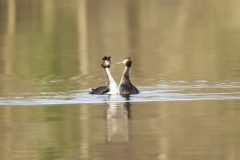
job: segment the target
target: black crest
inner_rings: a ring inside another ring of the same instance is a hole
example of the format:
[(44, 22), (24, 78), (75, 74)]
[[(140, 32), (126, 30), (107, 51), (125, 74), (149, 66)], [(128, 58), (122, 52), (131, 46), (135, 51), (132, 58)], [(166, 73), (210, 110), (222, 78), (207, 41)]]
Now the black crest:
[(105, 56), (101, 59), (104, 60), (105, 60), (109, 57)]
[(111, 57), (112, 56), (106, 57), (108, 56), (104, 56), (102, 59), (102, 60), (106, 60), (110, 61)]

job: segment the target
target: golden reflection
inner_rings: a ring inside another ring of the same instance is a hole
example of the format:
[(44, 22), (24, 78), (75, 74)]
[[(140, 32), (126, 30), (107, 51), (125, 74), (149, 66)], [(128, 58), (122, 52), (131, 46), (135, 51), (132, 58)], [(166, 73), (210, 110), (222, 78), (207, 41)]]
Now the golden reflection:
[(51, 34), (54, 30), (55, 25), (54, 24), (55, 16), (54, 18), (55, 14), (54, 13), (55, 9), (54, 0), (43, 0), (42, 3), (43, 4), (42, 11), (43, 17), (42, 15), (43, 19), (43, 31), (46, 35), (47, 32), (47, 34)]
[[(4, 132), (2, 133), (1, 131), (1, 134), (5, 137), (4, 141), (2, 141), (5, 151), (3, 156), (3, 160), (8, 160), (9, 158), (10, 156), (11, 158), (12, 150), (13, 136), (13, 132)], [(12, 111), (10, 106), (6, 106), (5, 108), (4, 106), (4, 123), (8, 124), (12, 122)], [(0, 157), (1, 159), (1, 155)]]
[(8, 21), (7, 24), (7, 34), (9, 35), (13, 35), (15, 32), (15, 21), (16, 17), (15, 19), (16, 13), (16, 7), (15, 0), (10, 0), (6, 1), (9, 3), (7, 3), (8, 7), (8, 12), (7, 16), (8, 14), (7, 21)]
[(87, 75), (88, 73), (89, 68), (88, 51), (88, 34), (87, 17), (87, 1), (85, 0), (78, 0), (78, 41), (79, 41), (78, 45), (79, 49), (78, 48), (79, 58), (78, 56), (79, 62), (79, 69), (81, 73), (81, 75)]
[[(78, 21), (77, 19), (78, 25), (78, 49), (79, 71), (81, 72), (81, 76), (83, 75), (87, 75), (88, 73), (89, 66), (88, 63), (88, 40), (87, 35), (88, 37), (87, 20), (87, 1), (85, 0), (79, 0), (77, 1), (78, 9), (78, 13), (77, 11), (78, 17)], [(87, 106), (83, 105), (81, 105), (80, 108), (80, 113), (82, 113), (79, 118), (81, 119), (81, 131), (80, 129), (81, 135), (80, 153), (80, 157), (78, 158), (85, 159), (89, 159), (89, 139), (88, 134), (89, 136), (88, 119), (88, 110)]]
[(89, 125), (88, 121), (89, 117), (88, 116), (89, 112), (88, 114), (88, 106), (86, 105), (82, 105), (80, 106), (79, 107), (79, 117), (81, 124), (79, 125), (81, 125), (79, 132), (81, 133), (80, 144), (79, 150), (80, 154), (79, 156), (81, 156), (78, 158), (84, 159), (88, 159), (89, 157), (89, 128), (88, 123)]
[[(15, 0), (8, 0), (7, 3), (7, 16), (6, 31), (4, 48), (3, 52), (4, 66), (3, 65), (4, 70), (4, 74), (9, 75), (7, 76), (12, 75), (13, 69), (13, 56), (15, 49), (14, 42), (16, 19), (16, 4)], [(8, 132), (6, 131), (2, 133), (5, 138), (4, 141), (2, 141), (4, 148), (5, 151), (3, 155), (2, 156), (0, 155), (3, 159), (4, 160), (8, 160), (12, 155), (13, 132)], [(4, 112), (4, 123), (9, 124), (12, 122), (12, 108), (10, 107), (5, 107), (3, 108)], [(5, 82), (4, 87), (7, 91), (9, 87), (10, 88), (12, 87), (8, 84), (10, 83), (6, 83)]]
[(5, 44), (4, 47), (5, 47), (4, 52), (4, 64), (5, 74), (7, 75), (11, 75), (12, 73), (13, 64), (12, 60), (15, 46), (14, 45), (14, 36), (15, 32), (16, 10), (16, 4), (15, 0), (9, 0), (7, 4), (8, 8), (7, 18), (7, 24), (6, 28), (7, 28)]
[(159, 144), (161, 148), (161, 152), (159, 156), (158, 157), (159, 160), (168, 160), (169, 159), (168, 156), (168, 149), (169, 151), (168, 144), (169, 146), (168, 141), (166, 137), (161, 137), (163, 138), (159, 138)]
[(130, 103), (128, 102), (121, 102), (123, 103), (115, 102), (111, 102), (111, 99), (115, 99), (113, 98), (119, 95), (109, 95), (108, 99), (106, 100), (108, 101), (107, 104), (109, 105), (107, 111), (107, 116), (108, 124), (107, 122), (108, 128), (108, 141), (114, 142), (129, 141), (129, 123), (128, 121), (130, 117)]

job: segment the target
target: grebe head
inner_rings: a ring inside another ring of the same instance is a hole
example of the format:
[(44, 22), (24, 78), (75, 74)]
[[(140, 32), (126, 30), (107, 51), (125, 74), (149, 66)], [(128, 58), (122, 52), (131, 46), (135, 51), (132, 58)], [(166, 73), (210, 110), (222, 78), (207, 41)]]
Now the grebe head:
[(130, 57), (127, 57), (125, 58), (119, 62), (115, 63), (118, 64), (123, 63), (124, 64), (128, 67), (131, 67), (132, 61)]
[(101, 65), (103, 68), (110, 68), (110, 65), (114, 66), (113, 65), (113, 63), (112, 65), (110, 58), (111, 60), (111, 56), (107, 57), (108, 56), (104, 56), (102, 59), (103, 61)]

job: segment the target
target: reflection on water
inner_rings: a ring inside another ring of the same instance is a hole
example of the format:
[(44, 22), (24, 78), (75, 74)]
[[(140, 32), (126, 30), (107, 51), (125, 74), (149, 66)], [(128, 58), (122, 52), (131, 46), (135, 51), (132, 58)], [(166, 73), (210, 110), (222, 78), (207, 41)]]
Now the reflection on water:
[[(111, 95), (108, 97), (108, 101), (107, 104), (109, 105), (107, 113), (108, 127), (108, 141), (116, 142), (123, 141), (128, 141), (129, 139), (129, 132), (128, 134), (129, 126), (128, 121), (130, 117), (130, 103), (128, 102), (116, 103), (118, 102), (111, 102), (111, 97), (113, 97), (116, 95)], [(127, 101), (129, 99), (129, 95), (124, 97)]]
[[(201, 103), (191, 102), (160, 102), (107, 104), (91, 104), (71, 105), (17, 106), (19, 107), (5, 106), (0, 107), (0, 160), (17, 159), (23, 160), (34, 159), (42, 159), (46, 160), (63, 159), (116, 159), (135, 159), (141, 159), (143, 155), (147, 159), (194, 159), (198, 157), (197, 159), (232, 159), (237, 160), (239, 156), (240, 130), (238, 123), (240, 116), (239, 101), (201, 101)], [(129, 105), (131, 105), (131, 112), (129, 112)]]

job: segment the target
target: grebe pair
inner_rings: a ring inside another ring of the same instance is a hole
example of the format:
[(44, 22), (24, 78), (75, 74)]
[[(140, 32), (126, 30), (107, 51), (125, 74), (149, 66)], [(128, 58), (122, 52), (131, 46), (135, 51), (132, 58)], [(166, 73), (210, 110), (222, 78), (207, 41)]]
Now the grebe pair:
[(108, 86), (102, 86), (92, 90), (89, 94), (118, 94), (116, 93), (125, 94), (136, 94), (140, 93), (136, 87), (132, 84), (129, 78), (129, 72), (132, 62), (130, 57), (125, 58), (121, 61), (116, 64), (118, 64), (122, 63), (126, 65), (118, 88), (116, 83), (111, 75), (110, 70), (109, 72), (110, 65), (114, 66), (113, 65), (110, 60), (111, 57), (104, 56), (102, 60), (103, 60), (102, 64), (100, 65), (105, 69), (108, 79)]

